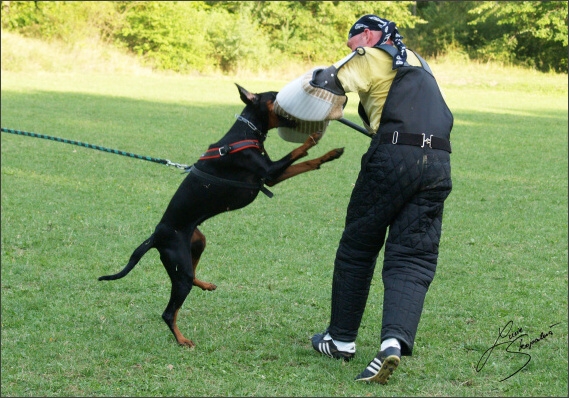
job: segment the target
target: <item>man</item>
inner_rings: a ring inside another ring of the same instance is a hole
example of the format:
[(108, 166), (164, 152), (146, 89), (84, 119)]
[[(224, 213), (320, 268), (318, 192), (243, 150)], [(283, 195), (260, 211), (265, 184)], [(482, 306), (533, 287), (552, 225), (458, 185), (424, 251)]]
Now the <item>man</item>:
[(405, 47), (394, 23), (372, 15), (364, 15), (350, 28), (347, 45), (354, 53), (330, 68), (314, 72), (310, 85), (338, 95), (356, 91), (360, 96), (359, 113), (370, 133), (374, 133), (369, 149), (362, 158), (360, 171), (348, 205), (345, 226), (336, 255), (332, 285), (331, 318), (327, 331), (312, 336), (312, 344), (315, 350), (330, 357), (350, 360), (356, 352), (355, 342), (365, 307), (378, 255), (385, 242), (382, 276), (384, 292), (381, 344), (378, 354), (355, 379), (359, 381), (386, 383), (399, 364), (401, 355), (411, 355), (425, 296), (436, 270), (444, 202), (452, 188), (450, 169), (450, 134), (453, 123), (453, 117), (426, 62)]

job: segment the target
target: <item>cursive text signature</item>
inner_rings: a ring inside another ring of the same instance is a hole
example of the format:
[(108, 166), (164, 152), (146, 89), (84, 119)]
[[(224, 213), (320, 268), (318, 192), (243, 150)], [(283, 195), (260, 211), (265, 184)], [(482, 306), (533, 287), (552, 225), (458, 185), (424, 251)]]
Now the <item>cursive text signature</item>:
[(553, 335), (552, 328), (560, 323), (560, 322), (550, 325), (548, 332), (541, 332), (538, 338), (530, 339), (528, 333), (525, 333), (522, 327), (514, 328), (514, 324), (511, 319), (503, 328), (499, 328), (498, 336), (493, 345), (484, 352), (476, 367), (476, 371), (480, 372), (484, 367), (492, 354), (494, 349), (501, 346), (505, 346), (505, 351), (527, 361), (522, 366), (514, 372), (500, 381), (505, 381), (519, 372), (527, 366), (531, 360), (531, 355), (526, 352), (522, 352), (522, 350), (531, 350), (532, 346)]

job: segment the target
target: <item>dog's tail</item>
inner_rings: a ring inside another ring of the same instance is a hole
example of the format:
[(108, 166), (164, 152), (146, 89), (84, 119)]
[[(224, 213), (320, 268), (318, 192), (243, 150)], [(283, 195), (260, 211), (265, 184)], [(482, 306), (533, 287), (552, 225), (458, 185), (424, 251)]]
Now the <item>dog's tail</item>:
[(112, 275), (102, 276), (98, 278), (99, 281), (106, 280), (114, 280), (119, 279), (127, 275), (135, 266), (140, 260), (150, 249), (154, 247), (154, 242), (155, 234), (153, 234), (138, 247), (134, 251), (130, 258), (129, 262), (119, 273)]

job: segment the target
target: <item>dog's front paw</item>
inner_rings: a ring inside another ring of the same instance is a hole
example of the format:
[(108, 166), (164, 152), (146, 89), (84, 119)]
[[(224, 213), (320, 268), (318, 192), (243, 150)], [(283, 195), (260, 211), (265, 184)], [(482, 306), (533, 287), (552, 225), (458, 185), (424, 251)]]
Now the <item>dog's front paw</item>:
[(312, 133), (307, 140), (306, 143), (310, 145), (317, 145), (317, 144), (321, 138), (322, 138), (323, 134), (322, 132), (314, 132), (316, 133)]
[(344, 148), (337, 148), (332, 151), (331, 152), (331, 160), (337, 159), (342, 156), (344, 152)]
[(343, 155), (344, 151), (344, 148), (337, 148), (333, 150), (332, 150), (327, 153), (321, 158), (323, 163), (335, 160), (339, 158)]

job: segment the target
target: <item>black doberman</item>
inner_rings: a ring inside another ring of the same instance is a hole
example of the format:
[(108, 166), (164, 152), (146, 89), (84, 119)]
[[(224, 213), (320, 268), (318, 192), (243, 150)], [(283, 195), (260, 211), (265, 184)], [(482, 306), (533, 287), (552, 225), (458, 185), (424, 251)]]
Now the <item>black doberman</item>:
[(293, 165), (295, 161), (307, 155), (310, 148), (316, 145), (322, 134), (318, 132), (311, 134), (303, 144), (278, 161), (271, 161), (263, 146), (268, 130), (280, 126), (291, 126), (291, 122), (272, 111), (277, 92), (252, 94), (237, 84), (241, 99), (246, 105), (235, 123), (221, 140), (213, 144), (209, 148), (191, 168), (171, 200), (161, 220), (150, 237), (135, 249), (124, 269), (117, 274), (99, 277), (99, 280), (113, 280), (121, 278), (128, 274), (148, 250), (155, 247), (159, 252), (160, 258), (171, 280), (172, 286), (170, 300), (162, 316), (179, 344), (192, 347), (195, 343), (181, 335), (176, 322), (178, 313), (193, 285), (205, 290), (216, 290), (216, 285), (195, 279), (195, 271), (207, 240), (197, 227), (200, 223), (220, 213), (245, 207), (253, 201), (261, 190), (270, 195), (263, 185), (271, 186), (304, 172), (319, 169), (323, 163), (339, 158), (343, 153), (343, 148), (335, 149), (318, 158)]

